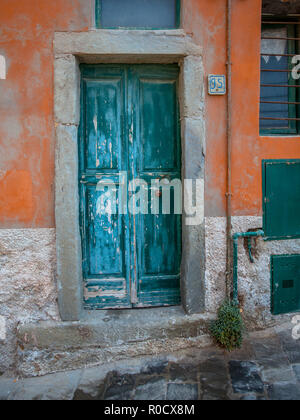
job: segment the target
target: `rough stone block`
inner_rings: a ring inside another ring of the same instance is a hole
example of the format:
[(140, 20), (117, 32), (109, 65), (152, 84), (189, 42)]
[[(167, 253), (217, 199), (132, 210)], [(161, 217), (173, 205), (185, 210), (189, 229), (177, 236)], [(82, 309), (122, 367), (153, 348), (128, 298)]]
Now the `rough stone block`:
[(23, 400), (27, 401), (38, 400), (72, 400), (76, 388), (80, 377), (81, 371), (73, 371), (71, 372), (66, 372), (39, 378), (28, 379), (18, 383), (15, 392), (7, 399), (18, 400)]
[(54, 110), (55, 122), (61, 124), (70, 124), (79, 125), (80, 115), (80, 76), (79, 65), (75, 56), (71, 55), (63, 55), (65, 56), (56, 57), (54, 65)]
[(57, 239), (56, 243), (57, 249), (57, 276), (59, 295), (59, 304), (61, 316), (64, 321), (75, 321), (80, 319), (81, 311), (83, 306), (82, 289), (82, 265), (81, 242), (79, 227), (79, 204), (78, 181), (78, 154), (77, 127), (74, 125), (68, 126), (58, 125), (56, 129), (56, 136), (57, 140), (56, 151), (56, 200), (55, 204), (56, 224)]
[(271, 337), (254, 339), (252, 342), (255, 354), (255, 358), (260, 366), (262, 370), (262, 374), (264, 381), (269, 383), (282, 381), (286, 381), (288, 382), (293, 380), (293, 374), (287, 355), (283, 351), (279, 339), (276, 335), (275, 337)]
[[(184, 118), (182, 122), (183, 146), (184, 162), (185, 162), (183, 170), (185, 179), (204, 179), (205, 171), (205, 155), (206, 153), (205, 126), (203, 118), (193, 119), (195, 118)], [(204, 201), (204, 196), (202, 200)]]
[(300, 364), (300, 340), (295, 340), (292, 335), (291, 331), (287, 331), (289, 332), (281, 332), (279, 335), (283, 348), (291, 364)]
[(149, 362), (147, 362), (145, 366), (142, 369), (141, 373), (145, 375), (159, 375), (165, 373), (166, 373), (168, 365), (168, 360), (166, 359), (162, 359), (160, 360), (156, 360)]
[(198, 376), (198, 366), (195, 364), (181, 362), (179, 363), (171, 363), (169, 367), (170, 379), (173, 383), (175, 381), (186, 382), (197, 382)]
[(12, 379), (1, 379), (0, 382), (0, 401), (3, 401), (12, 400), (17, 390), (18, 386), (17, 382)]
[(182, 117), (191, 118), (196, 118), (203, 117), (204, 105), (204, 97), (205, 93), (204, 84), (204, 76), (203, 61), (201, 56), (198, 57), (194, 56), (189, 56), (184, 59), (183, 68), (182, 78), (183, 88), (183, 113)]
[(198, 400), (198, 385), (196, 384), (184, 384), (170, 383), (172, 384), (168, 384), (167, 395), (167, 400), (172, 401), (180, 401)]
[(273, 384), (268, 387), (268, 393), (270, 400), (285, 401), (295, 401), (300, 400), (300, 391), (299, 384), (291, 383), (276, 383), (278, 384)]
[(0, 327), (2, 338), (0, 342), (0, 372), (5, 372), (10, 369), (15, 362), (16, 344), (16, 327), (29, 321), (33, 323), (49, 319), (60, 321), (57, 304), (57, 289), (55, 278), (56, 259), (55, 254), (55, 229), (0, 229), (0, 316), (5, 320)]
[(191, 37), (187, 36), (183, 30), (170, 30), (166, 31), (162, 30), (137, 30), (101, 30), (101, 31), (79, 32), (68, 33), (64, 32), (56, 32), (54, 40), (54, 49), (56, 54), (75, 54), (81, 57), (92, 56), (114, 57), (119, 56), (125, 56), (154, 57), (154, 59), (160, 56), (165, 56), (178, 57), (192, 55), (201, 56), (203, 51), (202, 47), (194, 43)]
[(166, 399), (166, 383), (165, 379), (160, 378), (158, 379), (156, 378), (149, 381), (145, 384), (138, 386), (135, 391), (134, 400), (151, 400), (162, 401)]
[(232, 385), (234, 393), (240, 394), (255, 393), (264, 394), (264, 384), (260, 376), (258, 368), (254, 362), (248, 362), (233, 361), (229, 362)]
[(205, 298), (205, 250), (205, 232), (204, 224), (197, 226), (183, 226), (183, 245), (182, 280), (181, 288), (182, 292), (182, 299), (185, 310), (189, 314), (200, 313), (204, 310)]
[(106, 382), (106, 378), (110, 367), (106, 366), (103, 366), (86, 369), (83, 372), (79, 383), (73, 398), (75, 400), (103, 400), (104, 396)]
[(6, 337), (6, 318), (2, 316), (0, 316), (0, 341), (5, 341)]
[(210, 358), (204, 362), (199, 365), (200, 375), (200, 379), (202, 395), (202, 400), (228, 400), (229, 384), (229, 378), (228, 371), (226, 363), (224, 359), (218, 358)]
[(266, 397), (261, 395), (249, 394), (251, 395), (246, 395), (241, 397), (240, 400), (243, 401), (265, 401), (266, 399)]
[(128, 400), (132, 399), (134, 388), (135, 390), (135, 376), (126, 374), (122, 375), (117, 372), (112, 372), (107, 375), (106, 381), (106, 388), (104, 396), (104, 400)]
[(300, 364), (296, 365), (294, 365), (293, 368), (295, 374), (298, 381), (300, 382)]
[(230, 358), (230, 360), (241, 361), (246, 361), (253, 360), (255, 359), (255, 355), (253, 346), (250, 340), (246, 339), (245, 339), (241, 348), (240, 349), (236, 349), (231, 352), (228, 354), (228, 358)]

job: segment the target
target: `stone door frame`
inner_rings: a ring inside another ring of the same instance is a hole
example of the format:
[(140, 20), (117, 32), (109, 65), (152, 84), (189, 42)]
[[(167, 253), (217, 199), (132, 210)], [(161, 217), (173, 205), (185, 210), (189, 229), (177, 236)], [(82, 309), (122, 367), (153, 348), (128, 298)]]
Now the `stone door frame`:
[(54, 35), (54, 112), (56, 135), (55, 203), (58, 293), (60, 314), (63, 321), (79, 321), (84, 317), (83, 304), (83, 286), (81, 240), (79, 228), (78, 150), (78, 128), (80, 120), (80, 63), (124, 63), (128, 64), (147, 63), (178, 63), (180, 67), (180, 85), (179, 92), (181, 119), (182, 157), (182, 179), (199, 179), (200, 191), (196, 191), (200, 199), (201, 217), (200, 223), (195, 226), (188, 226), (183, 215), (183, 241), (181, 290), (183, 307), (188, 314), (199, 313), (205, 309), (205, 234), (204, 199), (205, 145), (204, 94), (204, 76), (202, 56), (202, 48), (198, 45), (182, 30), (154, 31), (132, 30), (94, 30), (89, 32), (81, 32), (71, 33), (59, 32)]

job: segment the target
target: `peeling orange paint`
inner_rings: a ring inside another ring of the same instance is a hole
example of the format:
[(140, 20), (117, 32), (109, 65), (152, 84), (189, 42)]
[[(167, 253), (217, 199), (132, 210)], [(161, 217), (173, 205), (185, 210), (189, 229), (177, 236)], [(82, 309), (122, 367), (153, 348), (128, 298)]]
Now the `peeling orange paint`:
[(25, 171), (8, 171), (8, 172), (0, 174), (0, 218), (6, 218), (12, 220), (12, 221), (27, 222), (31, 221), (34, 213), (34, 208), (32, 192), (33, 190), (31, 176), (29, 172)]
[[(261, 172), (261, 160), (275, 158), (281, 159), (290, 158), (300, 158), (300, 136), (294, 137), (259, 137), (260, 61), (261, 0), (233, 0), (232, 32), (233, 64), (233, 93), (233, 161), (232, 165), (233, 189), (233, 209), (234, 215), (260, 215), (262, 211)], [(206, 216), (225, 216), (226, 202), (225, 198), (226, 190), (226, 97), (210, 97), (206, 95), (206, 137), (207, 146), (206, 169)], [(204, 48), (204, 56), (205, 78), (210, 74), (226, 73), (226, 0), (185, 0), (184, 26), (192, 32), (194, 37)]]
[[(54, 218), (54, 151), (55, 143), (53, 113), (53, 40), (55, 31), (87, 31), (91, 26), (93, 0), (1, 0), (0, 25), (1, 30), (0, 43), (0, 53), (7, 58), (7, 79), (0, 82), (0, 172), (6, 171), (10, 174), (21, 174), (18, 181), (9, 174), (5, 184), (0, 182), (0, 228), (33, 227), (53, 227), (55, 223)], [(29, 198), (24, 196), (26, 190)]]
[[(1, 0), (0, 26), (1, 30), (0, 51), (7, 59), (7, 80), (0, 80), (0, 171), (10, 174), (22, 172), (28, 197), (18, 194), (19, 200), (12, 201), (17, 181), (0, 181), (0, 198), (8, 203), (1, 203), (0, 227), (54, 227), (54, 153), (55, 143), (53, 113), (53, 37), (55, 31), (86, 31), (92, 27), (94, 0)], [(269, 158), (300, 158), (300, 137), (259, 137), (260, 36), (261, 0), (233, 0), (233, 28), (232, 33), (233, 65), (233, 210), (235, 215), (261, 215), (261, 160)], [(204, 50), (205, 80), (208, 74), (226, 74), (226, 0), (182, 0), (183, 27)], [(211, 97), (206, 94), (206, 141), (207, 145), (206, 166), (206, 198), (205, 211), (207, 216), (224, 216), (226, 207), (226, 97)]]

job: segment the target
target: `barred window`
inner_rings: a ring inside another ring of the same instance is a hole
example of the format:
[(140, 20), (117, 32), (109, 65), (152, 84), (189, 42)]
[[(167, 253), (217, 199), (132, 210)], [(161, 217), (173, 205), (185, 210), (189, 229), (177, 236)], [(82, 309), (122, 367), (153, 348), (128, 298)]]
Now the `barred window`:
[(261, 90), (260, 113), (260, 128), (263, 133), (284, 134), (293, 134), (297, 133), (298, 114), (299, 101), (298, 103), (299, 91), (299, 82), (292, 77), (292, 71), (295, 66), (292, 61), (293, 57), (298, 54), (297, 41), (297, 27), (294, 23), (282, 24), (276, 22), (272, 23), (264, 23), (262, 27), (261, 52)]
[(180, 25), (180, 0), (96, 0), (96, 22), (98, 28), (107, 28), (114, 29), (118, 28), (147, 29), (169, 29), (178, 28)]
[(299, 42), (300, 4), (300, 0), (287, 1), (277, 0), (263, 0), (262, 5), (261, 60), (261, 81), (260, 104), (260, 132), (264, 135), (283, 135), (296, 134), (300, 132), (300, 84), (293, 70), (300, 61), (294, 61), (294, 57), (300, 53)]

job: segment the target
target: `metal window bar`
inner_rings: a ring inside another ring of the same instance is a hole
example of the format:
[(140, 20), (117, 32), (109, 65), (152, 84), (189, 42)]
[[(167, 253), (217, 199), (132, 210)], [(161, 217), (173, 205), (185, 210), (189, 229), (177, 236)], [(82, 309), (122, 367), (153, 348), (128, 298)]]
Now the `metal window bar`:
[[(263, 20), (261, 24), (272, 25), (299, 25), (300, 21), (273, 21)], [(286, 101), (274, 101), (260, 100), (260, 104), (266, 104), (289, 105), (300, 105), (300, 102)], [(260, 117), (260, 120), (268, 121), (300, 121), (300, 118), (293, 118), (285, 117), (287, 118), (275, 117)], [(300, 41), (300, 37), (274, 37), (262, 36), (261, 39), (266, 40), (277, 40), (296, 41)], [(300, 85), (294, 85), (272, 84), (261, 84), (261, 87), (275, 87), (281, 88), (285, 87), (290, 88), (299, 88)], [(262, 56), (277, 57), (293, 57), (296, 55), (296, 51), (295, 54), (280, 54), (271, 53), (269, 54), (263, 53), (259, 54)], [(283, 70), (269, 69), (261, 69), (262, 72), (286, 73), (290, 73), (294, 70), (290, 69)], [(299, 15), (289, 15), (292, 17), (300, 17), (300, 13)], [(262, 15), (269, 17), (273, 15)]]
[[(275, 17), (278, 15), (271, 13), (263, 13), (262, 16), (267, 18), (270, 17)], [(289, 13), (289, 14), (285, 16), (283, 16), (287, 18), (292, 17), (290, 18), (296, 17), (300, 17), (300, 14)], [(282, 15), (281, 18), (283, 17)]]
[(261, 71), (266, 72), (278, 72), (276, 73), (280, 72), (284, 72), (285, 73), (294, 71), (292, 69), (288, 70), (287, 68), (287, 70), (283, 70), (269, 69), (261, 69)]
[(271, 104), (281, 104), (296, 105), (300, 105), (300, 102), (296, 102), (284, 101), (269, 101), (261, 100), (260, 103)]
[(300, 85), (296, 85), (282, 84), (261, 84), (261, 87), (270, 87), (287, 88), (300, 88)]
[(261, 120), (266, 120), (287, 121), (300, 121), (300, 118), (282, 118), (276, 117), (278, 118), (274, 117), (260, 117)]
[(262, 21), (262, 24), (266, 24), (271, 25), (271, 24), (278, 25), (295, 25), (299, 24), (299, 21), (293, 22), (289, 21), (287, 22), (277, 21), (279, 22), (269, 21)]
[(263, 56), (278, 57), (276, 56), (281, 57), (293, 57), (296, 55), (294, 54), (279, 54), (271, 53), (265, 54), (267, 53), (262, 53), (259, 55)]
[(261, 39), (266, 40), (287, 40), (296, 41), (300, 40), (300, 38), (298, 37), (275, 37), (271, 36), (273, 37), (269, 37), (263, 36), (265, 37), (261, 37)]

